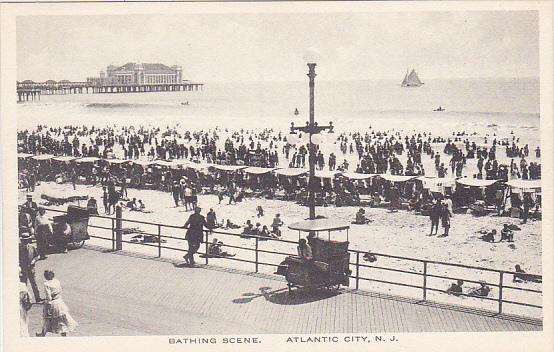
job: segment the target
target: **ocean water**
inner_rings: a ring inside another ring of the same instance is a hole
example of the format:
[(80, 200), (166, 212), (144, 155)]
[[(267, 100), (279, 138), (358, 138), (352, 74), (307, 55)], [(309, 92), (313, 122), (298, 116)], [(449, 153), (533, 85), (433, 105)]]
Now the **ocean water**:
[[(365, 132), (371, 127), (381, 130), (431, 132), (435, 135), (449, 136), (455, 131), (510, 137), (510, 131), (516, 131), (519, 138), (533, 146), (539, 144), (539, 79), (486, 79), (429, 80), (420, 88), (402, 88), (397, 81), (320, 81), (316, 79), (315, 96), (315, 118), (321, 124), (333, 121), (337, 132)], [(203, 91), (187, 92), (108, 94), (44, 95), (40, 101), (20, 103), (17, 108), (18, 129), (32, 128), (38, 124), (61, 126), (69, 124), (103, 126), (110, 125), (177, 126), (183, 130), (210, 129), (216, 126), (241, 129), (268, 127), (286, 132), (292, 121), (299, 125), (305, 124), (308, 114), (308, 86), (307, 81), (290, 82), (238, 83), (206, 83)], [(432, 112), (439, 106), (446, 108), (444, 112)], [(301, 113), (297, 116), (293, 115), (296, 107)]]

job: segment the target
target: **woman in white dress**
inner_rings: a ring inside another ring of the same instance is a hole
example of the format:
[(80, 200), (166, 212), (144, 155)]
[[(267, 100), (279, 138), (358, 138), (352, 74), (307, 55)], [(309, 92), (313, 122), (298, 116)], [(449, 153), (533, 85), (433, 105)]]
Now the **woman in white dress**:
[(71, 316), (68, 308), (61, 296), (62, 290), (60, 282), (54, 278), (55, 275), (53, 271), (45, 269), (44, 276), (46, 280), (44, 283), (45, 295), (45, 302), (43, 312), (43, 328), (41, 333), (37, 333), (37, 336), (44, 336), (49, 332), (63, 336), (67, 336), (67, 333), (73, 331), (78, 324)]

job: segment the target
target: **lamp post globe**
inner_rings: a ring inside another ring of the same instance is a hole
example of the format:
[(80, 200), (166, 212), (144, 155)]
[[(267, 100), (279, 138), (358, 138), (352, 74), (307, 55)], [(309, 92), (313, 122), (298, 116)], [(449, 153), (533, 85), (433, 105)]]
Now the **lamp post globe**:
[(317, 64), (320, 59), (321, 55), (318, 49), (314, 48), (315, 47), (311, 47), (307, 49), (306, 50), (303, 57), (307, 64)]

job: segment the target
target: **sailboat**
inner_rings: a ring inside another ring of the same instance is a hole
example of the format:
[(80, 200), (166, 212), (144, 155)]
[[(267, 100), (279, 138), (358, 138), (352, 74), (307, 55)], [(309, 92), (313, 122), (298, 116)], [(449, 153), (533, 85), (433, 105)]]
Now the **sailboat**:
[(404, 78), (401, 85), (403, 87), (419, 87), (425, 83), (421, 82), (417, 74), (413, 68), (411, 72), (409, 72), (409, 69), (408, 69)]

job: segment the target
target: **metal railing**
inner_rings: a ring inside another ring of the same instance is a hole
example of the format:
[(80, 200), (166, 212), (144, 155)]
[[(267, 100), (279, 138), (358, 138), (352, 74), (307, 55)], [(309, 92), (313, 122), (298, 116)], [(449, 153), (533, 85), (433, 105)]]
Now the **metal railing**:
[[(350, 257), (355, 257), (355, 261), (348, 264), (354, 269), (349, 277), (355, 281), (355, 289), (360, 290), (360, 281), (375, 282), (391, 285), (407, 287), (414, 289), (421, 290), (421, 297), (423, 301), (427, 301), (429, 291), (447, 295), (449, 291), (429, 285), (429, 279), (454, 280), (462, 280), (466, 282), (479, 284), (475, 277), (482, 273), (494, 274), (498, 279), (498, 283), (493, 283), (487, 280), (487, 285), (498, 288), (498, 294), (496, 298), (487, 296), (477, 296), (464, 293), (456, 293), (457, 296), (473, 297), (480, 300), (497, 302), (497, 312), (501, 315), (505, 304), (516, 305), (542, 309), (542, 305), (505, 298), (508, 291), (517, 291), (540, 295), (542, 302), (542, 290), (519, 287), (505, 284), (506, 275), (522, 274), (516, 272), (461, 264), (427, 260), (381, 253), (371, 252), (376, 258), (385, 258), (404, 261), (417, 264), (422, 269), (418, 271), (362, 263), (361, 260), (367, 252), (353, 249), (349, 249)], [(179, 237), (163, 234), (161, 229), (186, 230), (183, 226), (177, 226), (138, 220), (124, 219), (120, 216), (122, 210), (118, 209), (116, 217), (97, 215), (91, 215), (92, 218), (106, 219), (112, 223), (110, 227), (94, 225), (88, 225), (92, 228), (111, 232), (111, 236), (105, 237), (88, 234), (92, 238), (112, 241), (112, 251), (122, 250), (122, 244), (126, 243), (157, 248), (157, 257), (162, 257), (162, 249), (185, 252), (186, 249), (163, 245), (164, 240), (169, 239), (183, 241), (185, 236)], [(254, 265), (254, 272), (259, 273), (260, 265), (265, 266), (279, 267), (279, 263), (264, 262), (260, 260), (260, 253), (288, 256), (297, 254), (259, 248), (261, 241), (269, 241), (297, 245), (296, 241), (251, 235), (247, 236), (218, 230), (204, 230), (203, 240), (204, 250), (196, 252), (204, 256), (205, 264), (209, 264), (209, 236), (218, 235), (243, 238), (255, 240), (254, 248), (227, 244), (222, 244), (221, 247), (230, 248), (254, 252), (253, 258), (249, 259), (236, 257), (217, 257), (221, 259), (250, 263)], [(123, 240), (123, 223), (127, 223), (156, 226), (157, 232), (148, 232), (136, 229), (138, 234), (149, 236), (156, 239), (150, 243), (145, 243)], [(361, 269), (367, 269), (384, 271), (420, 277), (420, 284), (380, 279), (374, 277), (366, 277), (361, 274)], [(464, 269), (473, 271), (471, 278), (462, 277), (455, 275), (438, 274), (430, 272), (431, 267), (453, 268)], [(44, 208), (48, 211), (66, 213), (62, 210)]]

